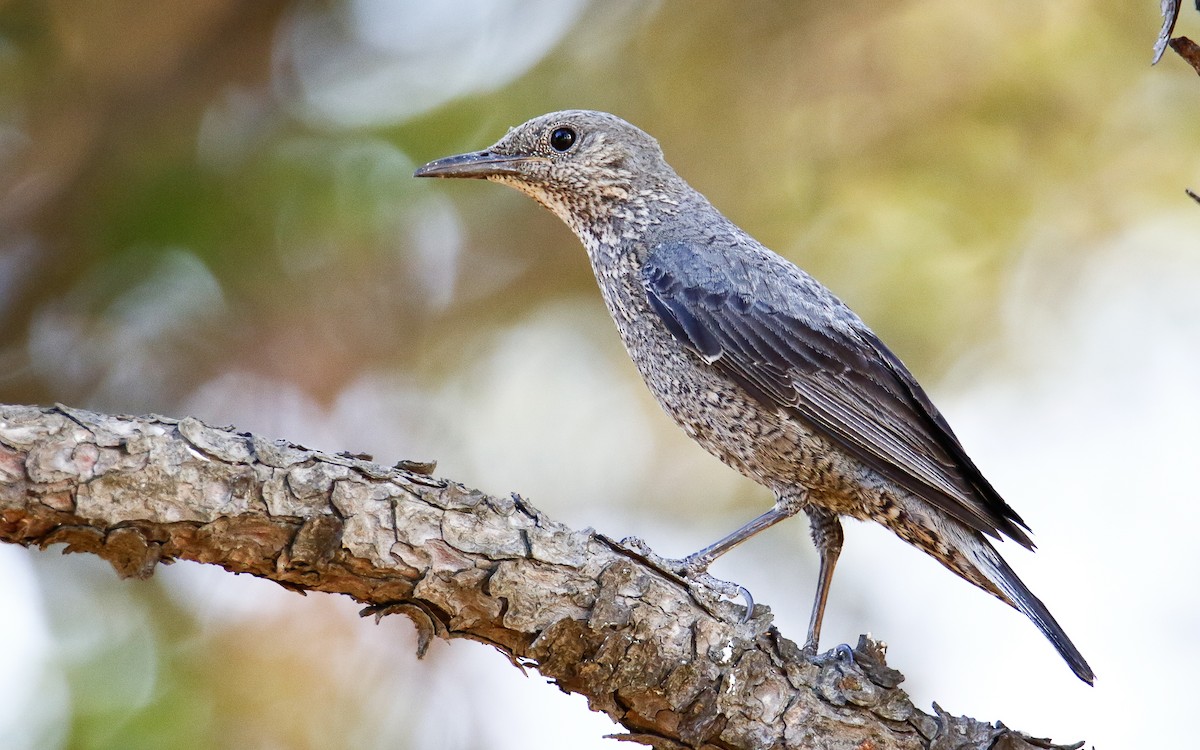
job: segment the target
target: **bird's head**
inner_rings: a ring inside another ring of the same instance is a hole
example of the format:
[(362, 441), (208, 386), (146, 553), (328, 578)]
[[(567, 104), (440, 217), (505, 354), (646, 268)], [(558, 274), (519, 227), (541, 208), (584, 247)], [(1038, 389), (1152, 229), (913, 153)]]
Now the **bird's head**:
[(614, 115), (596, 111), (570, 110), (542, 115), (514, 128), (489, 149), (434, 160), (415, 171), (416, 177), (474, 178), (485, 179), (513, 186), (543, 204), (579, 233), (595, 222), (617, 218), (634, 220), (649, 201), (670, 204), (681, 182), (665, 161), (656, 139)]

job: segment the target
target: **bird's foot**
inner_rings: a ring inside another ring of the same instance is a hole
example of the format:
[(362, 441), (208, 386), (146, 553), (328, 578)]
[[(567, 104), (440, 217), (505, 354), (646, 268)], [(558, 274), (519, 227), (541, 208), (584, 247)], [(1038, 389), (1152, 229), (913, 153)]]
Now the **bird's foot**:
[(843, 674), (849, 671), (855, 671), (863, 675), (876, 685), (889, 689), (897, 687), (905, 678), (901, 673), (887, 666), (886, 661), (886, 645), (863, 635), (856, 646), (843, 643), (830, 650), (820, 654), (808, 651), (808, 645), (802, 650), (809, 662), (823, 669), (829, 669), (835, 674)]
[(816, 643), (808, 642), (800, 651), (810, 663), (821, 666), (834, 662), (840, 662), (848, 664), (856, 664), (854, 649), (848, 644), (843, 643), (826, 652), (818, 654)]
[[(722, 598), (732, 600), (741, 599), (744, 603), (744, 609), (741, 621), (746, 622), (750, 620), (754, 612), (754, 600), (748, 589), (735, 583), (718, 579), (705, 571), (700, 573), (688, 576), (687, 580), (700, 584), (708, 590), (717, 592)], [(686, 557), (684, 561), (670, 561), (673, 562), (686, 562)]]
[(711, 561), (699, 555), (693, 555), (680, 559), (671, 559), (662, 557), (653, 552), (644, 541), (636, 537), (629, 537), (621, 540), (619, 546), (635, 554), (653, 567), (669, 575), (686, 586), (695, 598), (707, 609), (715, 615), (717, 605), (724, 599), (733, 600), (742, 599), (746, 605), (741, 622), (746, 622), (752, 617), (754, 610), (754, 600), (749, 591), (741, 585), (716, 578), (707, 572), (707, 568)]

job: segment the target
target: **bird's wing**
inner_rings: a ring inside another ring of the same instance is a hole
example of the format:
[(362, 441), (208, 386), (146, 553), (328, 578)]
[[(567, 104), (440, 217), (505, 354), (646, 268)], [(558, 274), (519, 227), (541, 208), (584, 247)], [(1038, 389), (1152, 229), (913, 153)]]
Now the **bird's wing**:
[(905, 366), (856, 316), (820, 285), (781, 258), (764, 265), (750, 263), (707, 246), (672, 243), (657, 246), (649, 254), (641, 271), (649, 303), (671, 334), (768, 407), (787, 411), (870, 467), (973, 528), (997, 538), (1003, 533), (1032, 549), (1022, 521), (979, 472), (940, 413)]

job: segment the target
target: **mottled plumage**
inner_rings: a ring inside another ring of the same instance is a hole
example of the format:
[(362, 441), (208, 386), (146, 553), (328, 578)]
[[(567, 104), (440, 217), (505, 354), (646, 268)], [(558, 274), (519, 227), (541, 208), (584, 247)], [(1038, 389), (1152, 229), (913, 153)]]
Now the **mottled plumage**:
[(541, 116), (512, 130), (490, 149), (431, 162), (417, 171), (418, 176), (485, 178), (515, 187), (547, 207), (571, 227), (584, 244), (605, 301), (625, 345), (647, 385), (668, 414), (696, 441), (726, 464), (774, 491), (776, 506), (741, 529), (683, 561), (685, 569), (701, 572), (719, 555), (759, 531), (798, 512), (807, 512), (821, 557), (821, 570), (806, 649), (815, 650), (833, 569), (842, 545), (841, 515), (879, 522), (959, 575), (1025, 613), (1039, 626), (1082, 680), (1092, 682), (1092, 671), (1045, 607), (1023, 584), (984, 537), (1009, 538), (1032, 549), (1024, 522), (982, 476), (947, 423), (905, 366), (846, 305), (798, 267), (767, 249), (729, 221), (667, 165), (655, 139), (611, 114), (570, 110)]

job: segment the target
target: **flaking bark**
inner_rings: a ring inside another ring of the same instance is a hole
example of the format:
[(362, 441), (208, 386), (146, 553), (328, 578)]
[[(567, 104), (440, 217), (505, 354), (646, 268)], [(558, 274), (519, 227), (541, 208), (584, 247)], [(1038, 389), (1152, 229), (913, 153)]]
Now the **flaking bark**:
[(64, 543), (64, 552), (91, 552), (109, 561), (121, 577), (148, 577), (157, 564), (190, 559), (270, 579), (288, 588), (345, 594), (366, 605), (363, 614), (407, 614), (419, 629), (422, 653), (435, 636), (469, 638), (491, 644), (519, 666), (533, 667), (565, 690), (579, 693), (629, 731), (619, 737), (659, 748), (737, 748), (1013, 750), (1057, 747), (975, 719), (916, 709), (898, 685), (904, 677), (884, 664), (883, 646), (863, 638), (853, 653), (833, 651), (811, 662), (773, 627), (769, 609), (759, 605), (750, 621), (742, 622), (740, 605), (701, 598), (627, 549), (590, 530), (575, 531), (549, 519), (518, 496), (496, 497), (404, 468), (387, 468), (355, 456), (328, 454), (184, 418), (107, 416), (63, 407), (0, 406), (0, 541), (42, 548)]

